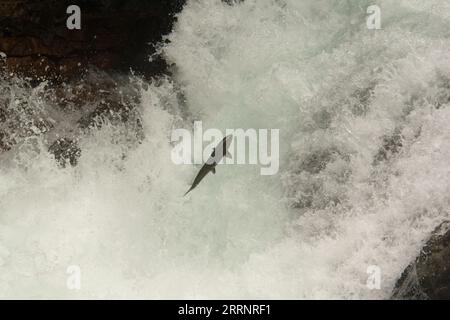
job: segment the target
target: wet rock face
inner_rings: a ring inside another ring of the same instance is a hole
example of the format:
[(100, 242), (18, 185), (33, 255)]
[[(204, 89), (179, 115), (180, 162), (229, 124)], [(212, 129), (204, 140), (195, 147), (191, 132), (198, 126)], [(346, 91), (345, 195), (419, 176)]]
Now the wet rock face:
[[(132, 69), (146, 75), (153, 75), (163, 72), (166, 66), (164, 60), (156, 58), (151, 63), (147, 57), (155, 51), (154, 45), (162, 40), (163, 35), (169, 33), (175, 19), (174, 15), (182, 9), (185, 0), (132, 1), (114, 0), (86, 1), (47, 0), (0, 0), (0, 52), (4, 53), (0, 59), (0, 64), (9, 71), (17, 72), (29, 76), (52, 78), (76, 76), (90, 64), (104, 70), (119, 70), (128, 71)], [(69, 16), (66, 12), (68, 5), (78, 5), (81, 10), (81, 30), (69, 30), (66, 25), (66, 21)]]
[[(10, 151), (24, 139), (37, 136), (46, 141), (50, 152), (61, 167), (76, 165), (81, 152), (77, 144), (76, 136), (92, 127), (99, 127), (105, 119), (113, 124), (125, 124), (130, 131), (130, 136), (138, 142), (143, 138), (142, 126), (136, 107), (139, 103), (139, 92), (122, 92), (127, 86), (122, 86), (115, 81), (132, 70), (148, 79), (166, 72), (168, 67), (163, 59), (154, 55), (157, 44), (163, 40), (163, 36), (171, 31), (176, 15), (183, 7), (185, 0), (97, 0), (0, 0), (0, 80), (3, 84), (0, 88), (0, 153)], [(77, 5), (81, 11), (81, 29), (68, 30), (66, 23), (71, 13), (66, 12), (69, 5)], [(40, 109), (36, 99), (26, 98), (33, 95), (45, 102), (47, 109), (52, 109), (52, 115)], [(39, 90), (39, 86), (47, 79), (51, 80), (46, 88)], [(74, 130), (61, 131), (61, 122)], [(22, 84), (16, 84), (15, 75), (24, 80)], [(55, 114), (59, 115), (57, 120), (53, 119)]]
[(141, 102), (140, 92), (141, 88), (141, 78), (131, 77), (116, 74), (112, 75), (104, 72), (89, 72), (79, 79), (56, 85), (43, 82), (38, 87), (33, 87), (27, 80), (21, 79), (0, 79), (0, 157), (5, 153), (15, 154), (24, 143), (41, 143), (53, 157), (60, 168), (64, 168), (77, 165), (81, 152), (80, 142), (84, 136), (95, 132), (105, 126), (112, 128), (123, 140), (117, 139), (117, 143), (123, 145), (124, 150), (137, 147), (145, 137), (140, 110)]
[(415, 261), (410, 264), (405, 270), (396, 284), (392, 296), (395, 299), (450, 299), (450, 221), (446, 221), (439, 226), (434, 232)]
[(66, 138), (62, 138), (55, 141), (49, 148), (49, 152), (54, 155), (56, 161), (57, 161), (58, 165), (64, 168), (68, 163), (72, 166), (76, 165), (81, 154), (81, 150), (74, 141)]

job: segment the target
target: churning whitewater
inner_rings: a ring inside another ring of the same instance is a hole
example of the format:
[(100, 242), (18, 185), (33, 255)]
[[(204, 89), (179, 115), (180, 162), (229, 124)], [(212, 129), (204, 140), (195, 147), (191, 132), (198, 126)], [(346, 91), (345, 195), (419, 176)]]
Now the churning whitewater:
[[(16, 145), (0, 155), (0, 298), (254, 298), (283, 299), (388, 298), (401, 272), (414, 258), (434, 227), (450, 216), (450, 0), (377, 0), (382, 10), (382, 30), (367, 30), (366, 9), (372, 1), (278, 0), (249, 0), (231, 5), (215, 0), (191, 0), (185, 5), (171, 34), (158, 52), (174, 65), (173, 76), (147, 82), (135, 76), (119, 80), (121, 93), (134, 92), (140, 95), (134, 106), (142, 123), (142, 139), (137, 143), (128, 124), (105, 121), (83, 134), (73, 129), (71, 120), (52, 104), (52, 89), (45, 82), (35, 88), (22, 79), (11, 78), (0, 81), (0, 91), (16, 115), (0, 128), (15, 137)], [(183, 196), (199, 168), (191, 165), (175, 165), (170, 159), (172, 147), (169, 136), (174, 128), (191, 128), (194, 120), (202, 120), (204, 128), (280, 128), (280, 171), (274, 176), (261, 176), (257, 165), (225, 165), (203, 181), (188, 198)], [(57, 136), (74, 135), (82, 152), (76, 166), (60, 167), (48, 151), (47, 135), (22, 136), (21, 130), (39, 131), (35, 119), (51, 119)], [(78, 266), (81, 273), (81, 289), (68, 290), (66, 270), (69, 266)], [(381, 269), (381, 289), (372, 291), (366, 284), (370, 265)], [(81, 106), (70, 113), (73, 118), (82, 116)]]

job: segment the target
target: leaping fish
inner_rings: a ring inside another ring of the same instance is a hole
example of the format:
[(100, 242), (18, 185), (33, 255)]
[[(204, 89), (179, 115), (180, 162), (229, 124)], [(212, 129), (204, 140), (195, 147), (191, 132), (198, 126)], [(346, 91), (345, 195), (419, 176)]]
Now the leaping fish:
[(193, 183), (188, 191), (183, 195), (185, 196), (196, 187), (209, 172), (216, 173), (215, 166), (220, 162), (223, 157), (232, 157), (228, 150), (229, 147), (232, 141), (233, 135), (228, 135), (214, 148), (212, 154), (206, 162), (202, 167), (195, 178)]

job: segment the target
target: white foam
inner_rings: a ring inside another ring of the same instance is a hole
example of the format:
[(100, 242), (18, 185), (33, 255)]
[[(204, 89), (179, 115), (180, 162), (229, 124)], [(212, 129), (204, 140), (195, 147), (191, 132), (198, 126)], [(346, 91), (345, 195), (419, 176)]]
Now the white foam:
[[(176, 99), (176, 90), (170, 80), (141, 90), (141, 109), (146, 137), (142, 144), (127, 148), (120, 126), (106, 125), (81, 139), (82, 156), (76, 168), (58, 169), (39, 139), (29, 139), (5, 161), (0, 171), (0, 297), (60, 298), (103, 297), (170, 298), (388, 298), (397, 276), (415, 255), (434, 226), (449, 216), (450, 174), (449, 103), (445, 96), (450, 79), (448, 24), (443, 1), (386, 1), (382, 1), (383, 30), (366, 30), (364, 4), (354, 6), (326, 1), (291, 1), (249, 0), (234, 6), (207, 0), (188, 2), (164, 50), (166, 57), (177, 65), (175, 79), (184, 92), (190, 118), (202, 120), (205, 127), (230, 128), (280, 128), (281, 173), (275, 177), (260, 176), (258, 167), (220, 166), (215, 176), (208, 176), (190, 196), (182, 198), (197, 170), (190, 166), (176, 166), (170, 162), (170, 134), (172, 127), (191, 125), (182, 119), (186, 112)], [(402, 147), (388, 160), (375, 164), (374, 159), (382, 146), (384, 136), (391, 136), (398, 131), (403, 135)], [(69, 291), (66, 286), (68, 265), (79, 265), (82, 273), (81, 291)], [(381, 290), (369, 290), (366, 285), (368, 265), (378, 265), (382, 272)], [(325, 162), (319, 166), (320, 154)], [(364, 91), (371, 97), (364, 100)]]

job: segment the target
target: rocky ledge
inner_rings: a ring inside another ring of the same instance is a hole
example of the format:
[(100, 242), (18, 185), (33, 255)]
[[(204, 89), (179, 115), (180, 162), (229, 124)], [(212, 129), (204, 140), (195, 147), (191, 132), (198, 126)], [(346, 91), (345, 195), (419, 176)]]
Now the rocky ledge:
[(450, 299), (450, 221), (446, 221), (437, 227), (431, 236), (416, 259), (406, 268), (397, 282), (393, 291), (392, 299)]
[[(166, 66), (163, 59), (154, 59), (151, 63), (148, 58), (155, 50), (155, 45), (162, 40), (163, 35), (170, 32), (176, 15), (182, 8), (185, 0), (155, 0), (151, 1), (129, 0), (100, 0), (96, 1), (78, 0), (0, 0), (0, 65), (8, 71), (36, 78), (64, 79), (79, 75), (88, 66), (95, 66), (102, 70), (111, 70), (128, 71), (132, 69), (145, 75), (153, 75), (163, 72)], [(69, 30), (65, 24), (70, 15), (66, 12), (69, 5), (77, 5), (81, 10), (81, 29)]]
[[(139, 103), (139, 93), (127, 84), (126, 76), (130, 71), (149, 79), (169, 72), (165, 60), (156, 54), (158, 46), (172, 29), (177, 14), (183, 7), (185, 0), (100, 0), (96, 1), (74, 0), (0, 0), (0, 154), (11, 151), (25, 139), (36, 136), (45, 136), (49, 151), (61, 166), (76, 165), (81, 152), (77, 144), (78, 133), (103, 123), (101, 119), (128, 124), (137, 140), (142, 139), (142, 130), (138, 113), (135, 108)], [(72, 4), (80, 8), (80, 28), (69, 29), (66, 22), (73, 12), (67, 10)], [(41, 109), (37, 101), (41, 101), (52, 114)], [(63, 125), (73, 129), (62, 131)], [(45, 84), (45, 89), (39, 88)]]

